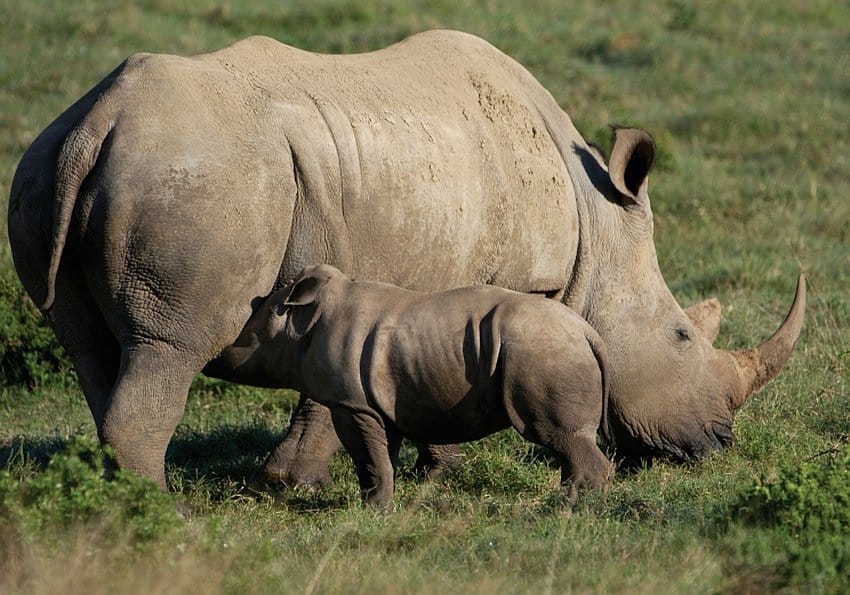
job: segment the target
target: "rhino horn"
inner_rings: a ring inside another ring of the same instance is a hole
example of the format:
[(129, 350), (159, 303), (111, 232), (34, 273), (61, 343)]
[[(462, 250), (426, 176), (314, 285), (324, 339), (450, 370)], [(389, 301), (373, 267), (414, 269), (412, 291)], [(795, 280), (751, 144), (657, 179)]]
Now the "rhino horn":
[(685, 313), (698, 330), (710, 343), (714, 342), (719, 333), (721, 320), (722, 306), (717, 298), (711, 298), (706, 300), (699, 302), (685, 309)]
[(731, 401), (732, 410), (736, 410), (744, 404), (748, 398), (775, 377), (781, 369), (789, 356), (800, 334), (804, 319), (806, 300), (806, 283), (804, 274), (800, 274), (793, 304), (785, 320), (777, 331), (761, 345), (753, 349), (731, 353), (741, 382), (740, 389)]

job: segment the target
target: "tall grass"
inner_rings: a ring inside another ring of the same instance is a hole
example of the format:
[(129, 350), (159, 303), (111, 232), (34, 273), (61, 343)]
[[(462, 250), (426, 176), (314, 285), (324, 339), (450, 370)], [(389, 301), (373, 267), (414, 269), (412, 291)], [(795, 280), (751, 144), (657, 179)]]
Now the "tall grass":
[[(606, 146), (611, 123), (639, 125), (655, 135), (660, 161), (650, 180), (660, 266), (681, 304), (716, 295), (726, 306), (718, 346), (737, 348), (753, 345), (777, 327), (789, 304), (797, 271), (806, 270), (810, 291), (805, 331), (783, 374), (749, 402), (735, 420), (736, 442), (721, 454), (685, 467), (662, 464), (619, 475), (607, 494), (589, 494), (571, 511), (564, 509), (549, 455), (507, 432), (464, 447), (467, 462), (439, 485), (425, 485), (406, 475), (399, 477), (394, 511), (382, 516), (359, 506), (354, 471), (342, 453), (332, 463), (334, 486), (314, 494), (259, 484), (254, 473), (282, 434), (295, 399), (290, 392), (249, 389), (198, 379), (168, 454), (169, 506), (145, 508), (133, 522), (126, 515), (133, 501), (158, 501), (156, 491), (96, 466), (78, 443), (94, 440), (94, 428), (72, 371), (23, 294), (12, 269), (4, 225), (0, 235), (0, 592), (435, 592), (745, 592), (779, 589), (841, 591), (849, 578), (840, 554), (848, 535), (828, 520), (847, 513), (848, 367), (850, 360), (850, 204), (847, 181), (850, 170), (850, 5), (831, 1), (721, 2), (536, 2), (533, 7), (504, 0), (466, 1), (319, 0), (309, 3), (146, 0), (138, 3), (80, 0), (22, 3), (0, 0), (0, 207), (4, 210), (16, 162), (39, 131), (125, 57), (138, 50), (191, 54), (218, 48), (250, 34), (264, 34), (313, 51), (353, 52), (375, 49), (422, 29), (449, 26), (481, 35), (527, 66), (552, 93), (589, 139)], [(788, 524), (800, 502), (816, 513), (808, 526)], [(137, 521), (172, 530), (140, 536), (131, 529)], [(175, 502), (194, 511), (182, 521), (169, 515)], [(416, 454), (406, 448), (401, 457), (408, 468)], [(56, 485), (57, 466), (67, 473)], [(87, 489), (74, 492), (73, 478)]]

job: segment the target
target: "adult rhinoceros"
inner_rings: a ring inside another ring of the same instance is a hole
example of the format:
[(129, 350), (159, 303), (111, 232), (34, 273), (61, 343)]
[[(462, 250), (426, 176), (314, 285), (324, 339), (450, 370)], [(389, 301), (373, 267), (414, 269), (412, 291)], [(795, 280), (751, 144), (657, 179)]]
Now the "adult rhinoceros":
[[(262, 37), (252, 37), (219, 51), (191, 58), (144, 54), (132, 56), (45, 129), (24, 155), (13, 180), (9, 209), (9, 234), (16, 268), (29, 295), (39, 304), (75, 366), (101, 438), (113, 447), (119, 464), (164, 483), (164, 452), (183, 412), (191, 379), (236, 337), (258, 303), (274, 289), (291, 281), (307, 265), (326, 261), (359, 279), (375, 279), (425, 291), (484, 282), (561, 299), (585, 317), (607, 342), (610, 358), (610, 423), (621, 455), (664, 454), (682, 458), (719, 448), (730, 438), (733, 411), (780, 370), (799, 335), (806, 305), (802, 277), (790, 314), (778, 332), (759, 348), (735, 353), (712, 348), (719, 312), (715, 301), (695, 307), (693, 321), (672, 297), (658, 269), (646, 180), (656, 152), (650, 136), (636, 129), (618, 129), (608, 165), (585, 142), (548, 92), (519, 64), (479, 38), (456, 32), (432, 31), (368, 54), (337, 56), (311, 54)], [(336, 444), (326, 415), (313, 406), (295, 420), (295, 430), (272, 458), (268, 472), (298, 478), (321, 469)]]

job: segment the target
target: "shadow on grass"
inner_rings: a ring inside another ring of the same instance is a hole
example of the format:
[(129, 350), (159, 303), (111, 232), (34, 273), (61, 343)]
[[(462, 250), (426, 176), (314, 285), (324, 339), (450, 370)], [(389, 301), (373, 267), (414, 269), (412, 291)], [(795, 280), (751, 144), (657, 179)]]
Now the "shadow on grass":
[(269, 499), (294, 511), (306, 513), (330, 509), (345, 508), (350, 505), (350, 498), (333, 489), (312, 491), (306, 489), (287, 487), (280, 483), (268, 480), (263, 473), (263, 465), (267, 457), (279, 443), (285, 433), (271, 430), (261, 423), (251, 423), (243, 425), (225, 425), (203, 432), (180, 427), (171, 442), (166, 456), (170, 479), (181, 484), (178, 491), (214, 502), (238, 499), (246, 499), (258, 501)]
[(26, 466), (36, 471), (43, 471), (51, 459), (55, 454), (64, 450), (70, 439), (56, 436), (47, 437), (15, 436), (8, 441), (0, 444), (0, 469), (10, 469), (17, 466)]
[(297, 488), (277, 488), (274, 498), (275, 502), (284, 506), (291, 511), (301, 514), (306, 514), (347, 509), (361, 504), (356, 492), (349, 494), (334, 490), (321, 490), (310, 492)]
[[(284, 435), (279, 431), (273, 431), (256, 422), (244, 425), (224, 425), (204, 432), (180, 427), (171, 442), (166, 457), (169, 481), (173, 490), (184, 493), (191, 500), (207, 501), (213, 503), (236, 499), (270, 500), (293, 511), (306, 514), (313, 512), (347, 508), (359, 501), (356, 490), (334, 488), (314, 491), (288, 487), (266, 480), (261, 468), (265, 460)], [(67, 450), (74, 438), (57, 436), (39, 437), (22, 435), (0, 442), (0, 470), (15, 470), (16, 474), (30, 475), (44, 472), (53, 456)]]
[(262, 424), (253, 423), (245, 425), (228, 425), (217, 427), (205, 432), (180, 428), (172, 439), (166, 455), (169, 465), (179, 469), (182, 476), (189, 477), (203, 477), (212, 481), (232, 481), (248, 484), (255, 483), (261, 475), (261, 466), (265, 459), (284, 436), (279, 432), (270, 430)]
[[(178, 431), (170, 443), (166, 456), (169, 465), (179, 468), (182, 475), (221, 480), (246, 481), (252, 479), (266, 457), (282, 438), (280, 432), (273, 432), (258, 424), (242, 426), (223, 426), (204, 433), (188, 430)], [(31, 466), (34, 470), (44, 470), (53, 456), (66, 449), (72, 438), (55, 436), (50, 437), (16, 436), (0, 444), (0, 469), (21, 465)]]

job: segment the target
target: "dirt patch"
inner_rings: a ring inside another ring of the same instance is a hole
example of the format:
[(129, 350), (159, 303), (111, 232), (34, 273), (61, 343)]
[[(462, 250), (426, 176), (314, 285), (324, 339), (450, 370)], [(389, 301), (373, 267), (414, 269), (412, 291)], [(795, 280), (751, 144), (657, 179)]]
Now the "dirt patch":
[(518, 134), (514, 140), (522, 142), (531, 154), (538, 155), (548, 144), (544, 133), (535, 122), (528, 108), (513, 97), (510, 93), (499, 90), (480, 73), (469, 73), (469, 80), (478, 95), (478, 102), (484, 116), (493, 123), (503, 124), (510, 130)]

